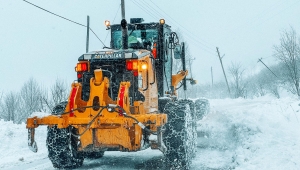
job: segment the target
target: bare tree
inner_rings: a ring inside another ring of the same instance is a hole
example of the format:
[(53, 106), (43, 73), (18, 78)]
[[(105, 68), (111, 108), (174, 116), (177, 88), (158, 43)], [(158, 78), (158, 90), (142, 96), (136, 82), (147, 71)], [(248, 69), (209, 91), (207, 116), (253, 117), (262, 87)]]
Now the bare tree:
[(42, 112), (46, 112), (51, 111), (54, 106), (59, 103), (67, 100), (68, 96), (69, 89), (67, 88), (66, 83), (61, 80), (57, 79), (55, 83), (50, 90), (51, 94), (49, 98), (47, 89), (43, 88), (32, 78), (22, 86), (20, 93), (16, 93), (12, 92), (9, 93), (3, 97), (3, 93), (0, 93), (0, 119), (4, 119), (6, 121), (12, 121), (15, 123), (20, 123), (25, 121), (27, 117), (31, 115), (32, 113), (37, 111)]
[(49, 98), (48, 92), (49, 93), (47, 88), (40, 86), (41, 96), (40, 101), (39, 101), (41, 106), (40, 110), (42, 111), (40, 112), (47, 112), (45, 113), (49, 112), (47, 113), (51, 112), (51, 111), (53, 107), (52, 103), (53, 103)]
[(2, 103), (1, 101), (1, 118), (2, 118), (6, 121), (12, 121), (15, 123), (21, 123), (22, 121), (22, 117), (20, 113), (21, 112), (20, 105), (20, 97), (18, 93), (11, 92), (4, 96)]
[(40, 87), (36, 81), (32, 78), (30, 78), (23, 86), (21, 89), (20, 95), (21, 99), (21, 104), (22, 112), (24, 116), (24, 120), (34, 112), (38, 111), (42, 111), (42, 106), (41, 101), (42, 99), (42, 95)]
[(54, 104), (55, 105), (56, 105), (61, 102), (64, 101), (66, 101), (68, 98), (69, 90), (66, 84), (63, 80), (59, 79), (58, 78), (53, 86), (52, 85), (51, 92), (52, 100)]
[(280, 45), (275, 45), (274, 48), (274, 57), (278, 59), (283, 65), (285, 69), (283, 70), (286, 78), (286, 83), (290, 84), (292, 88), (289, 90), (293, 93), (296, 94), (300, 97), (299, 83), (300, 81), (299, 63), (300, 51), (300, 42), (299, 37), (297, 40), (297, 35), (295, 30), (292, 27), (289, 31), (285, 30), (281, 35), (280, 41)]
[(42, 90), (42, 97), (43, 109), (48, 112), (48, 111), (52, 111), (52, 110), (55, 106), (61, 102), (68, 100), (68, 97), (70, 89), (68, 87), (64, 81), (60, 79), (56, 79), (55, 84), (52, 85), (50, 91), (50, 96), (46, 89)]
[(234, 92), (234, 97), (236, 98), (240, 97), (244, 97), (245, 91), (245, 84), (243, 82), (243, 74), (245, 70), (246, 69), (243, 69), (240, 63), (231, 63), (231, 64), (228, 69), (230, 74), (232, 78), (232, 85)]
[[(281, 75), (280, 72), (282, 70), (279, 65), (269, 67), (273, 70), (272, 72), (266, 68), (265, 68), (262, 70), (256, 75), (255, 76), (254, 81), (255, 79), (255, 85), (257, 92), (260, 95), (258, 96), (263, 96), (269, 93), (273, 95), (278, 98), (280, 98), (279, 91), (280, 83), (281, 85), (280, 80)], [(278, 76), (280, 77), (277, 77)]]

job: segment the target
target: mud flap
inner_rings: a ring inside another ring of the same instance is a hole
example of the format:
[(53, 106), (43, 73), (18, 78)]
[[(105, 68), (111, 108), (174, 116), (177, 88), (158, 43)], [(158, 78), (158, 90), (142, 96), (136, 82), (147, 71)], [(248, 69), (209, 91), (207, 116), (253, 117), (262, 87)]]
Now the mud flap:
[(38, 151), (38, 148), (36, 143), (34, 139), (35, 132), (35, 128), (29, 128), (28, 131), (28, 145), (29, 149), (35, 153)]

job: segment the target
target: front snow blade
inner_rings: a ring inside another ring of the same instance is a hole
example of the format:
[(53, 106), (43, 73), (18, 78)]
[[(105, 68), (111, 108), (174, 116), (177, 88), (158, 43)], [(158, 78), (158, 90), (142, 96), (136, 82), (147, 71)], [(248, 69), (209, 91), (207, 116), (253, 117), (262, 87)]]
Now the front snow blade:
[(36, 153), (38, 150), (38, 148), (36, 143), (34, 139), (35, 131), (35, 129), (33, 128), (29, 128), (28, 131), (28, 146), (30, 150)]

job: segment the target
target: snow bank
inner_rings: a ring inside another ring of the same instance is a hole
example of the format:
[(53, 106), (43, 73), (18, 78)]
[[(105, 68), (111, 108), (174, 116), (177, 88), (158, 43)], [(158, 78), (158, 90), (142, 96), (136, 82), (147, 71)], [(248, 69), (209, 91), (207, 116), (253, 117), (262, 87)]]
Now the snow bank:
[(292, 98), (276, 99), (268, 96), (251, 100), (247, 99), (238, 99), (210, 100), (212, 112), (202, 120), (198, 122), (198, 146), (201, 148), (196, 161), (198, 162), (196, 166), (200, 166), (204, 168), (229, 169), (300, 169), (300, 112), (299, 100)]
[(48, 153), (45, 144), (46, 138), (46, 134), (47, 128), (42, 126), (36, 129), (36, 141), (38, 145), (38, 153), (34, 153), (30, 151), (28, 147), (27, 137), (28, 132), (24, 123), (20, 124), (15, 124), (12, 122), (6, 122), (0, 119), (0, 127), (1, 125), (0, 132), (0, 169), (10, 169), (11, 165), (16, 166), (29, 163), (35, 160), (43, 158), (48, 159), (47, 157)]

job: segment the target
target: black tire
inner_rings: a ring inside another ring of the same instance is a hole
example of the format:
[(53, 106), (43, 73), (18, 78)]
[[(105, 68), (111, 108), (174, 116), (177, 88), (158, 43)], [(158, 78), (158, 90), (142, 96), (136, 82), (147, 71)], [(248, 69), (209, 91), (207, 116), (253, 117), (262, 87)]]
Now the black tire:
[(64, 102), (61, 102), (54, 107), (51, 114), (54, 115), (60, 115), (65, 112), (65, 109), (68, 102), (66, 101), (62, 101)]
[(83, 154), (84, 158), (93, 159), (97, 159), (103, 157), (105, 151), (100, 151), (96, 152), (84, 152)]
[(167, 103), (171, 101), (171, 98), (167, 97), (162, 97), (158, 99), (158, 106), (159, 112), (163, 113), (161, 112), (163, 112), (165, 107)]
[(52, 127), (48, 126), (48, 131), (47, 136), (46, 145), (48, 149), (48, 156), (52, 163), (54, 168), (77, 168), (81, 166), (82, 166), (84, 159), (82, 155), (78, 152), (77, 153), (77, 148), (78, 138), (70, 134), (70, 130), (72, 133), (76, 133), (76, 129), (72, 127), (70, 128), (64, 128), (60, 129), (56, 126), (52, 126)]
[(195, 104), (192, 100), (188, 99), (183, 99), (179, 101), (179, 102), (183, 104), (187, 104), (189, 105), (192, 119), (192, 138), (191, 142), (192, 146), (190, 149), (191, 149), (190, 154), (191, 152), (191, 158), (194, 158), (196, 155), (197, 139), (197, 117), (195, 109)]
[(185, 104), (178, 101), (174, 102), (169, 102), (165, 107), (164, 111), (168, 116), (168, 122), (165, 126), (165, 131), (163, 136), (163, 140), (168, 150), (164, 153), (166, 162), (169, 169), (189, 169), (191, 164), (191, 152), (193, 145), (191, 141), (192, 139), (192, 121), (190, 109), (189, 105), (185, 103)]
[(208, 100), (204, 98), (200, 98), (202, 99), (197, 99), (195, 102), (195, 107), (197, 120), (201, 120), (205, 115), (209, 113), (210, 109), (210, 104)]
[[(77, 151), (78, 138), (72, 135), (71, 134), (71, 133), (76, 134), (77, 130), (73, 127), (59, 129), (56, 125), (54, 126), (48, 126), (47, 130), (47, 134), (46, 145), (48, 149), (48, 156), (52, 163), (54, 168), (76, 168), (82, 166), (84, 159), (83, 155), (78, 152)], [(52, 112), (53, 115), (59, 115), (59, 114), (64, 112), (67, 104), (67, 102), (62, 102), (55, 106)]]

